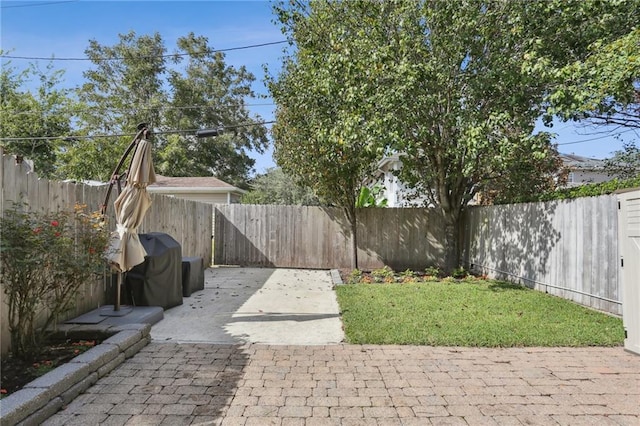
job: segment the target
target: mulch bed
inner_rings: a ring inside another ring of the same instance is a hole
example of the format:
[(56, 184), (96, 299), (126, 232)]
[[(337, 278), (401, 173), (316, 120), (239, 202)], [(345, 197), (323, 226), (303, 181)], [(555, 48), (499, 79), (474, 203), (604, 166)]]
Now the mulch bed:
[(99, 343), (94, 340), (78, 340), (76, 341), (70, 340), (62, 342), (53, 342), (46, 345), (38, 356), (28, 360), (24, 360), (13, 357), (11, 354), (2, 357), (0, 371), (0, 398), (22, 389), (25, 385), (55, 368), (65, 363)]

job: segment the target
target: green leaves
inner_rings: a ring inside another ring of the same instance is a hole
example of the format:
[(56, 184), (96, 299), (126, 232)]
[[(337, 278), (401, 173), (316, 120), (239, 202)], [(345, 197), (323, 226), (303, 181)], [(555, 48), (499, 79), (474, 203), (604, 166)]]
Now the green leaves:
[(320, 202), (310, 189), (301, 187), (289, 176), (285, 174), (281, 168), (270, 168), (263, 174), (257, 175), (250, 184), (251, 190), (243, 195), (242, 202), (245, 204), (266, 204), (289, 205), (320, 205)]
[[(157, 168), (158, 173), (170, 176), (214, 176), (240, 187), (246, 187), (248, 176), (254, 164), (248, 153), (249, 149), (262, 153), (268, 144), (266, 129), (260, 123), (260, 117), (250, 117), (245, 100), (256, 97), (250, 86), (256, 78), (243, 67), (238, 69), (226, 65), (223, 53), (213, 51), (206, 38), (192, 33), (178, 39), (175, 55), (167, 55), (164, 39), (157, 33), (150, 35), (136, 35), (133, 31), (119, 36), (119, 42), (112, 46), (105, 46), (92, 39), (86, 52), (94, 63), (94, 68), (85, 73), (86, 82), (77, 92), (85, 106), (81, 124), (84, 133), (114, 134), (135, 132), (138, 123), (146, 122), (155, 130), (186, 130), (188, 134), (167, 136), (159, 134), (153, 136), (154, 154), (159, 160)], [(111, 140), (108, 148), (98, 143), (70, 145), (64, 157), (63, 170), (74, 177), (108, 179), (131, 137)], [(215, 128), (223, 126), (235, 130), (214, 138), (195, 139), (194, 130), (201, 128)]]
[(349, 5), (317, 2), (311, 5), (310, 14), (302, 21), (301, 16), (305, 11), (297, 7), (276, 6), (276, 13), (281, 18), (284, 29), (297, 43), (297, 49), (278, 77), (268, 77), (269, 88), (278, 105), (276, 113), (277, 123), (273, 128), (276, 161), (284, 171), (315, 191), (321, 198), (336, 205), (352, 210), (362, 183), (372, 172), (384, 152), (379, 115), (375, 113), (378, 86), (373, 78), (378, 74), (369, 57), (375, 50), (370, 39), (355, 40), (352, 35), (363, 29), (353, 25), (356, 19), (349, 14), (355, 8), (362, 14), (370, 3), (354, 2)]
[(104, 258), (110, 235), (99, 212), (88, 213), (84, 205), (76, 205), (73, 212), (64, 211), (51, 213), (25, 211), (26, 205), (14, 204), (6, 209), (0, 219), (2, 234), (0, 245), (0, 266), (3, 272), (0, 279), (8, 301), (8, 324), (11, 335), (12, 351), (17, 357), (26, 357), (39, 351), (50, 330), (49, 326), (60, 320), (61, 315), (71, 308), (83, 286), (97, 274), (103, 274), (105, 266)]
[(640, 176), (640, 148), (632, 143), (625, 143), (622, 150), (615, 152), (615, 156), (605, 161), (605, 169), (609, 176), (614, 176), (623, 179), (630, 179)]
[[(597, 124), (616, 124), (625, 127), (640, 128), (639, 93), (638, 85), (640, 73), (640, 29), (636, 28), (616, 39), (614, 34), (598, 39), (589, 46), (589, 55), (585, 58), (570, 63), (555, 70), (556, 86), (548, 98), (550, 105), (549, 111), (565, 119), (589, 117)], [(640, 17), (640, 11), (636, 10), (635, 15)]]
[(389, 201), (385, 198), (383, 198), (383, 194), (384, 188), (380, 185), (374, 185), (373, 187), (363, 186), (360, 191), (359, 195), (356, 201), (356, 208), (381, 207), (387, 207)]
[[(59, 154), (59, 147), (62, 143), (62, 138), (71, 132), (71, 118), (75, 102), (70, 97), (70, 91), (56, 88), (62, 80), (63, 71), (56, 71), (50, 65), (43, 71), (33, 66), (22, 72), (18, 73), (10, 66), (3, 66), (0, 72), (0, 137), (7, 138), (27, 138), (23, 140), (5, 141), (1, 142), (8, 153), (21, 156), (34, 161), (34, 165), (40, 176), (46, 177), (54, 175), (56, 159)], [(40, 84), (33, 93), (23, 88), (30, 79), (38, 80)], [(61, 140), (42, 140), (43, 137), (61, 137)]]
[[(636, 1), (623, 2), (616, 8), (613, 1), (550, 0), (518, 2), (472, 0), (463, 2), (415, 1), (374, 2), (357, 0), (346, 2), (317, 1), (304, 6), (294, 1), (275, 7), (284, 31), (295, 46), (281, 75), (270, 79), (270, 88), (279, 108), (274, 133), (278, 165), (341, 207), (354, 205), (361, 184), (373, 176), (373, 167), (382, 154), (399, 153), (404, 165), (398, 176), (403, 182), (426, 197), (443, 215), (447, 227), (449, 258), (448, 270), (457, 265), (457, 238), (462, 210), (480, 191), (488, 201), (512, 199), (554, 188), (561, 179), (560, 163), (549, 134), (531, 135), (537, 118), (548, 112), (547, 96), (558, 83), (558, 70), (576, 61), (586, 61), (591, 53), (589, 46), (596, 41), (614, 39), (639, 20)], [(555, 93), (555, 99), (576, 99), (565, 91)]]

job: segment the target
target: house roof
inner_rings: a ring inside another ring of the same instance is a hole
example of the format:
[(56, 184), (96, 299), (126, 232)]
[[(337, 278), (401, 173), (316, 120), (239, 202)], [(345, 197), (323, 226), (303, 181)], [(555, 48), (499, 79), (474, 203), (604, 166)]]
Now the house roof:
[(605, 166), (605, 161), (599, 159), (591, 158), (580, 156), (573, 154), (563, 154), (559, 154), (559, 155), (565, 166), (571, 169), (579, 169), (596, 170), (601, 169)]
[(182, 188), (195, 187), (204, 188), (202, 187), (237, 189), (234, 186), (212, 176), (206, 177), (169, 177), (156, 174), (156, 182), (149, 186), (166, 187), (178, 187)]
[(230, 192), (232, 193), (243, 194), (245, 191), (219, 179), (212, 176), (204, 177), (169, 177), (156, 174), (156, 182), (148, 186), (149, 192), (158, 192), (162, 193), (181, 192), (216, 193), (225, 193)]
[(403, 163), (400, 159), (400, 154), (398, 153), (393, 153), (392, 155), (386, 156), (381, 160), (378, 163), (378, 171), (382, 171), (386, 166), (391, 165), (400, 165)]
[[(603, 168), (605, 164), (605, 160), (598, 159), (580, 156), (573, 154), (564, 154), (560, 153), (559, 155), (565, 167), (572, 169), (595, 170), (599, 170)], [(378, 169), (383, 169), (389, 165), (401, 165), (402, 163), (399, 152), (385, 157), (378, 163)]]

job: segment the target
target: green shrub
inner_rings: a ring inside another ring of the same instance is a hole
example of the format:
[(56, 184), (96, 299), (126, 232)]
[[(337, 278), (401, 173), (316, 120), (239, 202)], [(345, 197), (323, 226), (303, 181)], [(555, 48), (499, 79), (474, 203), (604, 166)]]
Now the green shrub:
[(374, 282), (380, 283), (384, 282), (388, 283), (395, 282), (395, 275), (393, 270), (389, 266), (385, 266), (382, 268), (376, 269), (371, 272)]
[(451, 273), (451, 277), (458, 279), (462, 279), (468, 276), (469, 275), (467, 270), (463, 267), (457, 267), (459, 268), (454, 268), (452, 272)]
[(425, 269), (425, 275), (431, 277), (440, 277), (441, 273), (441, 270), (437, 267), (429, 267)]
[(347, 284), (356, 284), (361, 282), (363, 276), (363, 272), (362, 271), (358, 269), (353, 269), (350, 273), (347, 279)]
[(406, 283), (418, 282), (417, 281), (417, 274), (413, 271), (409, 269), (406, 269), (406, 270), (400, 273), (400, 281)]
[(524, 202), (534, 202), (558, 200), (564, 200), (605, 195), (613, 193), (618, 190), (623, 189), (640, 187), (640, 176), (629, 179), (613, 179), (606, 182), (582, 185), (574, 187), (560, 189), (553, 191), (545, 192), (533, 197), (514, 200), (510, 200), (511, 203)]
[(11, 349), (15, 357), (26, 359), (37, 353), (46, 337), (46, 330), (64, 313), (72, 308), (81, 286), (93, 277), (95, 273), (102, 273), (106, 265), (104, 255), (110, 236), (99, 212), (85, 213), (86, 206), (76, 205), (73, 212), (40, 213), (27, 211), (25, 205), (15, 204), (5, 211), (0, 219), (2, 234), (0, 241), (0, 264), (2, 271), (0, 277), (8, 303), (8, 320), (11, 337)]

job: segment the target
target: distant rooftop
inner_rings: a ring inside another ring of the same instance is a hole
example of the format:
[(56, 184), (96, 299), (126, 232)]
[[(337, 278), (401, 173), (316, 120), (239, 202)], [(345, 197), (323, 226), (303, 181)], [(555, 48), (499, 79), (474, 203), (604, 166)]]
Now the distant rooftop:
[[(598, 159), (580, 156), (573, 154), (564, 154), (560, 153), (559, 155), (566, 167), (580, 169), (599, 169), (603, 168), (605, 164), (605, 160)], [(399, 153), (394, 153), (385, 157), (379, 162), (378, 167), (382, 167), (387, 164), (401, 162)]]
[(605, 166), (605, 161), (600, 159), (591, 158), (580, 156), (573, 154), (558, 154), (566, 167), (578, 169), (601, 169)]
[(168, 188), (171, 187), (178, 187), (183, 188), (194, 187), (203, 188), (207, 187), (216, 188), (223, 188), (236, 189), (234, 186), (212, 176), (208, 177), (168, 177), (156, 174), (156, 182), (149, 186), (164, 187)]

